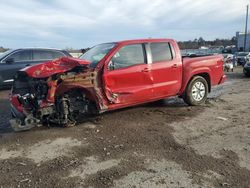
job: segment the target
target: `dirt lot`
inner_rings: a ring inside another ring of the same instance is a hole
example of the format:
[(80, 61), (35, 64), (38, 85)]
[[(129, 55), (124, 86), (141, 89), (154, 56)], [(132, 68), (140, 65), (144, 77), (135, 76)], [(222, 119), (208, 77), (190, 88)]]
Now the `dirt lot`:
[(71, 128), (63, 128), (57, 127), (49, 128), (45, 127), (15, 134), (8, 125), (9, 115), (8, 91), (0, 91), (0, 187), (242, 187), (250, 187), (250, 91), (250, 79), (244, 77), (240, 68), (234, 73), (228, 73), (229, 81), (222, 86), (215, 88), (208, 101), (203, 107), (189, 107), (184, 104), (181, 99), (172, 99), (104, 114), (78, 126)]

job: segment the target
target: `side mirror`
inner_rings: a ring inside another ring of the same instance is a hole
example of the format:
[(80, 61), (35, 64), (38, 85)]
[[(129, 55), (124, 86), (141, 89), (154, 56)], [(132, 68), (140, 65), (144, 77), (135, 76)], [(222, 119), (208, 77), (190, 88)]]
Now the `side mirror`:
[(10, 64), (14, 63), (14, 58), (9, 58), (5, 60), (6, 64)]

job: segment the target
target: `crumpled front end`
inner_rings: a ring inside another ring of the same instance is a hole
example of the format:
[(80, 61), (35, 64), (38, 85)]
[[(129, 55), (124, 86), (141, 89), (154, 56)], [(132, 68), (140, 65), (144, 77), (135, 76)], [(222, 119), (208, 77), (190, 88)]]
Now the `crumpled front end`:
[[(71, 59), (60, 59), (56, 61), (38, 65), (19, 71), (15, 76), (10, 100), (11, 104), (11, 111), (13, 118), (10, 122), (12, 128), (16, 131), (28, 130), (34, 127), (38, 127), (44, 125), (58, 124), (64, 126), (73, 126), (78, 121), (80, 117), (85, 117), (90, 114), (95, 114), (99, 112), (96, 106), (96, 100), (98, 100), (98, 92), (100, 92), (97, 85), (97, 74), (89, 69), (85, 62), (84, 64)], [(68, 60), (68, 64), (64, 62)]]
[(28, 76), (26, 72), (21, 71), (16, 75), (11, 94), (10, 103), (11, 101), (11, 112), (13, 119), (9, 121), (12, 127), (15, 131), (21, 131), (30, 129), (36, 126), (41, 126), (46, 121), (46, 117), (48, 117), (53, 114), (55, 110), (53, 102), (48, 102), (47, 98), (49, 90), (48, 82), (48, 78), (32, 78)]

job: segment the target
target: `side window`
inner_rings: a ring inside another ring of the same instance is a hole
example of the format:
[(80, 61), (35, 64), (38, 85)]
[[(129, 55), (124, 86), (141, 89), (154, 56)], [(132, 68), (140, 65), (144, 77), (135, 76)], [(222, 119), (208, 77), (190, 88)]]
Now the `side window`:
[(109, 66), (109, 70), (113, 70), (127, 67), (140, 64), (144, 64), (145, 62), (144, 50), (142, 44), (137, 44), (133, 45), (128, 45), (121, 48), (113, 57), (110, 62)]
[(34, 50), (33, 53), (33, 60), (51, 60), (56, 58), (53, 52), (48, 50)]
[(51, 51), (53, 58), (54, 59), (62, 57), (66, 56), (61, 52), (57, 51)]
[(170, 44), (165, 42), (161, 42), (163, 43), (151, 43), (150, 45), (152, 56), (152, 60), (153, 62), (157, 62), (168, 61), (173, 59), (173, 56), (171, 50)]
[(24, 51), (19, 51), (9, 56), (8, 59), (13, 59), (15, 63), (16, 62), (25, 61), (30, 61), (31, 59), (31, 51), (29, 50), (22, 50)]

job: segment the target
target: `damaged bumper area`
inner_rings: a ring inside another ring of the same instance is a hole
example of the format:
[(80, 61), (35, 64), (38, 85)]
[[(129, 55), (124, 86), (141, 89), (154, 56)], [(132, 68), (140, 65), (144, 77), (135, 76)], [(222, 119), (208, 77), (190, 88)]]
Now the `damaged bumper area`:
[[(10, 100), (11, 104), (11, 111), (13, 119), (10, 120), (10, 124), (15, 131), (24, 131), (35, 127), (39, 127), (43, 125), (49, 125), (56, 124), (64, 127), (73, 126), (77, 123), (76, 122), (90, 115), (99, 113), (98, 109), (96, 105), (96, 100), (100, 99), (100, 97), (95, 95), (98, 91), (97, 84), (97, 78), (96, 74), (90, 71), (86, 70), (86, 65), (81, 65), (74, 62), (74, 66), (64, 68), (58, 67), (62, 60), (54, 66), (46, 65), (40, 65), (37, 67), (31, 67), (32, 71), (28, 69), (20, 71), (16, 74), (14, 81)], [(49, 69), (50, 75), (45, 69)], [(53, 67), (56, 72), (51, 71)], [(61, 69), (61, 71), (57, 71)]]
[(19, 72), (15, 80), (12, 90), (12, 94), (10, 99), (11, 103), (11, 112), (13, 119), (10, 120), (10, 124), (12, 128), (16, 131), (23, 131), (28, 130), (34, 127), (38, 127), (42, 126), (45, 122), (46, 118), (45, 117), (54, 112), (54, 104), (45, 103), (48, 90), (46, 79), (37, 79), (29, 78), (25, 72)]
[(43, 125), (38, 123), (41, 121), (33, 117), (26, 117), (23, 124), (22, 120), (17, 118), (13, 119), (10, 120), (10, 124), (14, 131), (16, 131), (16, 132), (29, 130), (35, 127), (39, 127)]
[[(23, 113), (18, 110), (12, 103), (11, 105), (11, 112), (13, 119), (10, 120), (10, 124), (14, 131), (23, 131), (28, 130), (32, 128), (37, 126), (37, 127), (41, 126), (40, 121), (39, 119), (35, 118), (34, 118), (32, 114), (27, 113), (27, 116)], [(20, 96), (18, 96), (18, 98), (23, 98)]]

